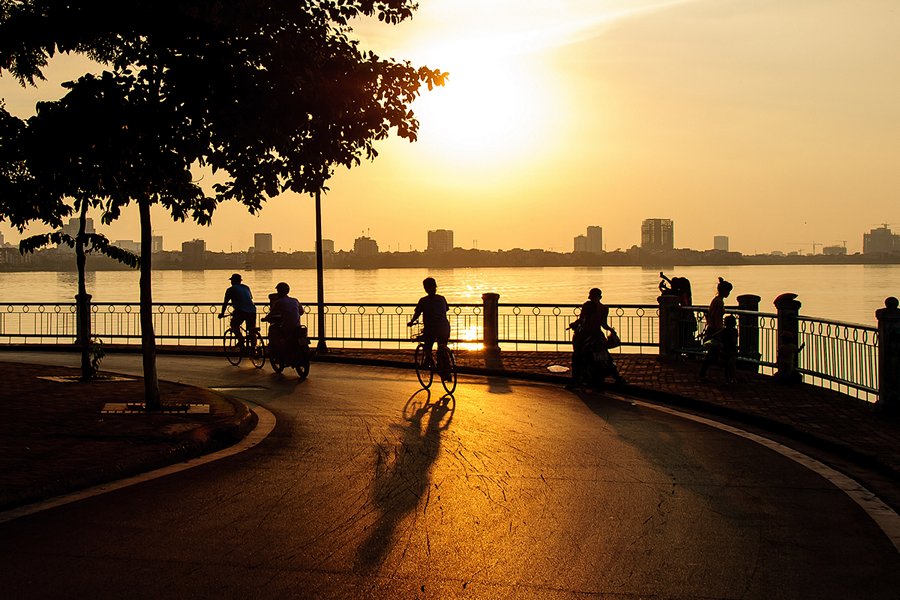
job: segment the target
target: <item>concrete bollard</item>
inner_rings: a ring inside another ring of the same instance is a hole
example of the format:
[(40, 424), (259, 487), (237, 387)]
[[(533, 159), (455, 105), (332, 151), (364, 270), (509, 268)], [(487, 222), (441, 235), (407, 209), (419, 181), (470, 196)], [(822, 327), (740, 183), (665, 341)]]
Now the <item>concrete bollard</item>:
[(668, 360), (680, 357), (683, 345), (681, 338), (681, 316), (682, 311), (678, 297), (673, 295), (662, 295), (657, 298), (659, 306), (659, 356), (661, 360)]
[[(742, 370), (759, 372), (759, 360), (761, 356), (759, 349), (759, 317), (755, 315), (748, 315), (738, 314), (739, 343), (738, 356), (747, 360), (738, 362), (737, 367)], [(737, 297), (739, 311), (758, 312), (761, 298), (757, 295), (745, 294)]]
[(798, 372), (799, 364), (798, 358), (800, 350), (799, 339), (799, 329), (798, 320), (801, 303), (796, 300), (797, 295), (792, 293), (783, 293), (776, 298), (774, 302), (777, 310), (777, 349), (776, 360), (777, 370), (775, 376), (777, 380), (783, 383), (798, 383), (802, 381), (802, 375)]
[(499, 294), (495, 293), (485, 293), (482, 295), (483, 305), (483, 337), (484, 351), (487, 353), (496, 354), (500, 352), (499, 341), (499, 319), (498, 314)]
[(878, 322), (878, 375), (879, 397), (877, 405), (884, 414), (893, 415), (900, 415), (900, 307), (900, 301), (895, 297), (889, 297), (884, 301), (885, 307), (877, 310), (875, 314)]

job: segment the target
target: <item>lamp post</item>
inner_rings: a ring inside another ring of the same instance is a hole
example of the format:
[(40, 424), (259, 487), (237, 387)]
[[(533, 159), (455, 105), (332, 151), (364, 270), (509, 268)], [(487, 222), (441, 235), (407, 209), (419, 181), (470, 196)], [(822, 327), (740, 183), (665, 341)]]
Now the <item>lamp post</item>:
[(325, 315), (323, 278), (323, 256), (322, 237), (321, 214), (321, 186), (316, 190), (315, 197), (316, 233), (316, 256), (317, 278), (318, 334), (318, 340), (316, 348), (317, 353), (324, 354), (328, 352), (327, 345), (325, 341)]

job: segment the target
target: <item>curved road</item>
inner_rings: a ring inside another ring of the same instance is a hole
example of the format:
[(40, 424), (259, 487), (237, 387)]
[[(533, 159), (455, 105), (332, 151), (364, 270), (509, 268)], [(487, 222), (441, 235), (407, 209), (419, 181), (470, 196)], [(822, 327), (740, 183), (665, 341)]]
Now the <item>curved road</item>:
[[(495, 378), (463, 377), (453, 399), (419, 390), (413, 371), (315, 363), (307, 382), (209, 358), (160, 357), (160, 377), (221, 390), (274, 412), (278, 425), (261, 444), (227, 459), (0, 524), (0, 589), (7, 598), (245, 598), (299, 598), (565, 598), (591, 596), (619, 598), (897, 598), (900, 594), (900, 554), (877, 525), (851, 498), (816, 473), (753, 441), (618, 397), (572, 393), (555, 386)], [(108, 356), (103, 369), (140, 374), (139, 356)], [(73, 356), (17, 355), (17, 360), (74, 362)]]

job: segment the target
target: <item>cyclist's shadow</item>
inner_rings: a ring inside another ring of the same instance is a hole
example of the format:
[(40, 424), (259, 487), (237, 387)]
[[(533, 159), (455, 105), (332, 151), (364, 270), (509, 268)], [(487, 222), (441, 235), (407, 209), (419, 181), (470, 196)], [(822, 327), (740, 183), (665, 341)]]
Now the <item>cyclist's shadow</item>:
[(435, 402), (431, 402), (431, 390), (423, 389), (413, 394), (404, 407), (403, 414), (405, 423), (393, 425), (392, 429), (399, 430), (399, 440), (386, 440), (376, 444), (376, 460), (372, 500), (378, 515), (377, 521), (357, 550), (355, 565), (358, 570), (368, 572), (378, 568), (383, 562), (392, 547), (399, 526), (407, 515), (423, 504), (426, 519), (432, 497), (431, 470), (440, 450), (441, 432), (447, 429), (455, 411), (455, 398), (450, 394), (443, 395)]

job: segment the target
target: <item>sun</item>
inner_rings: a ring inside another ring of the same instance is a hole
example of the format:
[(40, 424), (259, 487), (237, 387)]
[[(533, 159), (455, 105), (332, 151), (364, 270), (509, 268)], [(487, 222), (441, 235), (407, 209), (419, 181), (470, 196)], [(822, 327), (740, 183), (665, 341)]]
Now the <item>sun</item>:
[(444, 160), (467, 164), (491, 166), (505, 162), (519, 162), (534, 157), (551, 145), (553, 136), (551, 124), (556, 113), (554, 109), (553, 86), (547, 85), (541, 69), (529, 65), (525, 57), (496, 55), (488, 48), (478, 52), (455, 53), (444, 60), (435, 60), (449, 75), (446, 85), (424, 94), (412, 107), (420, 123), (419, 140), (423, 150)]

